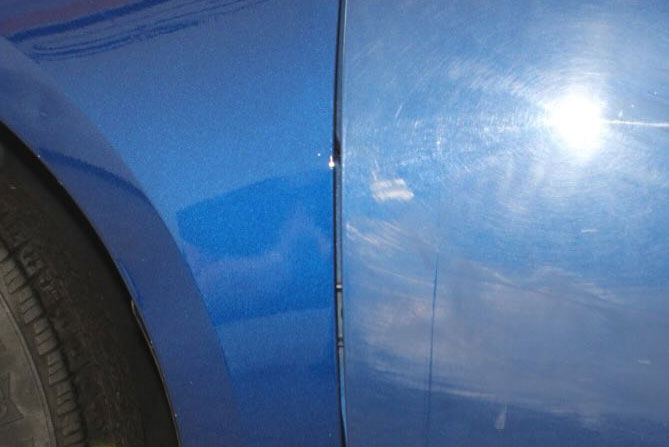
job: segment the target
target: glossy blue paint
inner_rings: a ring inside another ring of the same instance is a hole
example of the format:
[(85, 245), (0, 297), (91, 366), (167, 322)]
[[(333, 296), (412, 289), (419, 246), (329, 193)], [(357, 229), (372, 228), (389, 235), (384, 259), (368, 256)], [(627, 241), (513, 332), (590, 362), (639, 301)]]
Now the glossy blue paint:
[(661, 1), (623, 2), (406, 1), (352, 0), (347, 2), (342, 84), (343, 216), (343, 274), (347, 425), (349, 445), (570, 446), (669, 446), (669, 240), (669, 3)]
[(332, 174), (327, 162), (331, 154), (337, 2), (221, 1), (34, 1), (2, 0), (0, 8), (0, 119), (32, 148), (67, 189), (91, 221), (124, 276), (150, 334), (166, 381), (184, 446), (225, 445), (340, 445), (335, 346)]

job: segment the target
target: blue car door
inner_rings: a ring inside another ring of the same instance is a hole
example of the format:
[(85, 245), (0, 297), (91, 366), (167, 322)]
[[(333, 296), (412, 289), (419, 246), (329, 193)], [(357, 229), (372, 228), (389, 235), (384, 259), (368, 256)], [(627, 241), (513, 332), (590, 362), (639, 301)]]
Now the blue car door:
[(669, 446), (669, 56), (669, 3), (661, 1), (424, 1), (349, 0), (346, 5), (341, 68), (342, 236), (346, 427), (349, 445), (500, 446)]

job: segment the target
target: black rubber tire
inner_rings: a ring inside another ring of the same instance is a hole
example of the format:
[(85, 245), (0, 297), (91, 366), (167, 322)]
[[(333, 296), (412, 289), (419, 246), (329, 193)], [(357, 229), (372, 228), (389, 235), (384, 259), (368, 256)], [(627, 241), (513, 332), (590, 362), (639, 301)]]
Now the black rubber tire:
[[(169, 408), (152, 360), (130, 308), (129, 300), (118, 279), (92, 240), (91, 230), (83, 228), (75, 210), (58, 197), (52, 185), (44, 182), (26, 162), (26, 158), (0, 139), (0, 326), (0, 446), (132, 446), (176, 445), (175, 433), (165, 433), (168, 426)], [(154, 433), (147, 429), (144, 419), (163, 418), (162, 423), (152, 424)]]

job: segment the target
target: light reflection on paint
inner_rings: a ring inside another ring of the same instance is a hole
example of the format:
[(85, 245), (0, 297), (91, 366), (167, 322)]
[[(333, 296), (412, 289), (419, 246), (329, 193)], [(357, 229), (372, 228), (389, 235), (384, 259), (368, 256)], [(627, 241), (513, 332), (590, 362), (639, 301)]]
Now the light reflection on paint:
[(548, 118), (547, 123), (557, 140), (569, 150), (571, 154), (579, 158), (589, 158), (601, 145), (605, 131), (605, 122), (602, 118), (602, 103), (595, 98), (579, 93), (569, 93), (559, 98), (548, 106)]

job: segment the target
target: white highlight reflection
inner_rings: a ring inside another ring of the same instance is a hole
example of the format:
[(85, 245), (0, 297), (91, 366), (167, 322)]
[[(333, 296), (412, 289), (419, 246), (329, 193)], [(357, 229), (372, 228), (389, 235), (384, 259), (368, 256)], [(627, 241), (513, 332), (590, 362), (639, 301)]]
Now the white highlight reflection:
[(571, 94), (560, 98), (548, 106), (548, 124), (560, 141), (577, 156), (586, 157), (592, 154), (601, 144), (605, 123), (601, 116), (602, 110), (602, 103), (583, 94)]
[(382, 180), (375, 179), (371, 185), (371, 190), (375, 200), (383, 202), (383, 201), (392, 200), (407, 201), (411, 200), (414, 196), (413, 192), (408, 187), (404, 179), (398, 178), (397, 177), (396, 179)]

